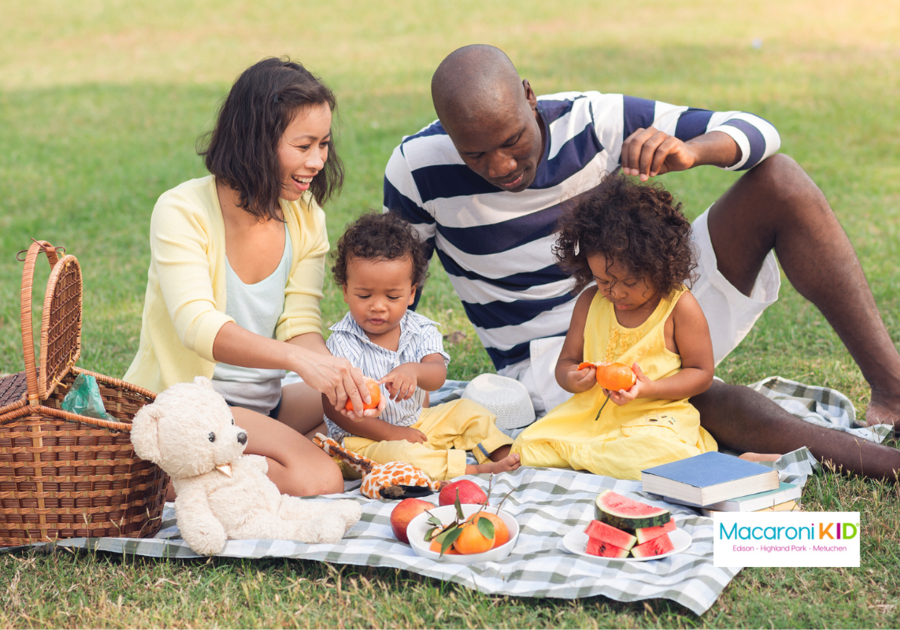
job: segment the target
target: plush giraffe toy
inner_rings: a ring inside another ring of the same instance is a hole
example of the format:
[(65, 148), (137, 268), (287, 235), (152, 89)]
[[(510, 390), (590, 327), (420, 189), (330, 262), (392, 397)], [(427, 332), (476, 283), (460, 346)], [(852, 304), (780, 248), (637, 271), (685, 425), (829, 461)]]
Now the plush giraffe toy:
[(380, 464), (346, 449), (332, 439), (317, 432), (313, 442), (331, 456), (340, 457), (353, 469), (363, 476), (361, 488), (362, 494), (370, 498), (399, 499), (427, 496), (442, 488), (447, 482), (434, 481), (421, 470), (405, 462), (392, 462)]

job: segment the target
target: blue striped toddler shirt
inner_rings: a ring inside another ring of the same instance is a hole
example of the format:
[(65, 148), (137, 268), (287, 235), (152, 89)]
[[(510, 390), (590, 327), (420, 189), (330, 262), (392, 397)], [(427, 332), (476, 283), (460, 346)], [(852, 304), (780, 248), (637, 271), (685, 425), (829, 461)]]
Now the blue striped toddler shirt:
[[(401, 333), (397, 351), (392, 351), (371, 342), (365, 332), (348, 312), (343, 319), (329, 329), (333, 332), (325, 344), (334, 356), (345, 358), (368, 377), (378, 380), (403, 363), (419, 363), (426, 355), (439, 354), (444, 358), (445, 366), (449, 364), (450, 358), (443, 348), (443, 340), (435, 322), (408, 309), (400, 323)], [(408, 400), (394, 401), (387, 397), (387, 405), (379, 418), (395, 426), (411, 426), (418, 421), (426, 395), (424, 390), (418, 388)], [(331, 438), (339, 441), (349, 434), (326, 417), (325, 421)], [(382, 386), (382, 395), (388, 397), (386, 387)]]

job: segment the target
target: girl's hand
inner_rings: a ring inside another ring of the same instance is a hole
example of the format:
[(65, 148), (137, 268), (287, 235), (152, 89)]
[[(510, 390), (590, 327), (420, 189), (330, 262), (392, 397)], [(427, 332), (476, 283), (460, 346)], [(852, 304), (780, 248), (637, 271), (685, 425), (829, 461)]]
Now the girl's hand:
[(386, 384), (391, 398), (395, 401), (401, 401), (409, 399), (416, 392), (418, 384), (418, 376), (416, 370), (416, 364), (409, 363), (405, 363), (392, 370), (378, 381), (379, 384)]
[(636, 362), (631, 366), (637, 380), (633, 386), (628, 390), (624, 390), (614, 391), (603, 389), (603, 393), (608, 396), (616, 404), (621, 406), (637, 398), (650, 398), (654, 397), (652, 393), (655, 383), (644, 374)]
[(593, 366), (578, 370), (578, 364), (573, 363), (566, 375), (566, 389), (572, 393), (579, 393), (590, 390), (597, 384), (596, 377), (596, 370)]

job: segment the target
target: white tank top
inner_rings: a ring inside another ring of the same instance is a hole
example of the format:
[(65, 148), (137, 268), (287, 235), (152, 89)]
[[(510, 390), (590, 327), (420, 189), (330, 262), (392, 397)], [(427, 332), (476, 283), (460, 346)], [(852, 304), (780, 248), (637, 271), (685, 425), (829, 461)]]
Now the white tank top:
[[(278, 266), (271, 275), (257, 283), (250, 285), (243, 283), (232, 268), (226, 257), (226, 314), (232, 317), (240, 327), (267, 338), (275, 338), (276, 325), (284, 309), (284, 295), (290, 272), (292, 257), (292, 245), (289, 232), (285, 223), (285, 243), (283, 256)], [(278, 403), (281, 397), (281, 381), (285, 376), (285, 370), (240, 367), (217, 362), (212, 379), (213, 386), (231, 405), (243, 407), (267, 415)]]

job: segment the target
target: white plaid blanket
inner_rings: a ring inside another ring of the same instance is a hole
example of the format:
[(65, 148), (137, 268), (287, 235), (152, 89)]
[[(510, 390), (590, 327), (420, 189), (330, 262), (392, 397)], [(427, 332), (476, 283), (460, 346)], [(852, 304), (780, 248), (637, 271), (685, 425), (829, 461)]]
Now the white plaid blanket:
[[(433, 578), (454, 582), (487, 594), (574, 599), (599, 595), (625, 602), (657, 598), (671, 599), (699, 615), (708, 610), (741, 567), (717, 568), (713, 566), (712, 521), (683, 506), (663, 503), (653, 496), (640, 494), (640, 482), (626, 481), (568, 470), (524, 467), (515, 472), (494, 476), (492, 503), (512, 490), (503, 507), (514, 515), (520, 526), (520, 536), (510, 556), (503, 561), (474, 566), (432, 561), (416, 556), (411, 547), (394, 539), (389, 519), (396, 502), (367, 499), (358, 492), (359, 482), (350, 482), (345, 494), (328, 496), (354, 499), (363, 505), (362, 520), (337, 544), (307, 544), (291, 541), (229, 540), (220, 556), (247, 558), (280, 557), (309, 559), (341, 564), (400, 568)], [(609, 488), (621, 494), (639, 495), (640, 500), (669, 508), (679, 527), (691, 534), (693, 542), (685, 552), (654, 561), (631, 563), (581, 557), (566, 552), (561, 545), (562, 537), (572, 529), (585, 527), (594, 516), (594, 500), (601, 490)], [(180, 538), (171, 504), (164, 511), (162, 530), (152, 539), (101, 538), (58, 541), (58, 546), (164, 558), (199, 558)], [(812, 470), (808, 450), (801, 449), (781, 458), (775, 465), (783, 479), (804, 483)], [(486, 491), (488, 483), (486, 476), (470, 477)]]
[[(409, 546), (394, 539), (389, 520), (395, 502), (365, 499), (358, 491), (359, 482), (347, 482), (343, 495), (330, 495), (358, 500), (364, 509), (361, 520), (337, 545), (305, 544), (292, 541), (229, 540), (220, 556), (248, 558), (277, 557), (301, 558), (343, 564), (400, 568), (433, 578), (454, 582), (490, 594), (573, 599), (599, 595), (625, 602), (656, 598), (669, 598), (699, 615), (708, 610), (741, 567), (717, 568), (712, 565), (712, 521), (684, 506), (662, 503), (656, 496), (640, 493), (640, 483), (565, 470), (524, 467), (513, 473), (504, 473), (495, 477), (492, 502), (512, 490), (504, 506), (520, 523), (520, 537), (510, 556), (501, 562), (470, 566), (433, 561), (417, 557)], [(594, 515), (594, 500), (600, 491), (607, 488), (670, 509), (679, 527), (691, 534), (693, 542), (687, 551), (660, 560), (638, 563), (594, 559), (568, 554), (561, 545), (562, 537), (572, 529), (585, 527)], [(892, 428), (885, 425), (865, 428), (855, 422), (855, 408), (839, 391), (811, 386), (773, 376), (750, 386), (808, 422), (847, 432), (880, 443)], [(184, 543), (175, 524), (174, 509), (170, 504), (164, 512), (162, 528), (154, 539), (97, 538), (60, 540), (59, 546), (165, 558), (192, 558), (199, 557)], [(781, 479), (803, 485), (817, 464), (806, 448), (787, 454), (774, 464)], [(459, 397), (466, 382), (448, 381), (442, 390), (432, 395), (433, 404)], [(486, 490), (487, 478), (473, 478)]]
[(771, 399), (790, 413), (810, 423), (827, 428), (845, 432), (866, 440), (879, 443), (892, 433), (893, 426), (885, 424), (866, 426), (856, 421), (856, 410), (851, 401), (842, 393), (834, 389), (804, 384), (777, 376), (764, 379), (748, 386)]

